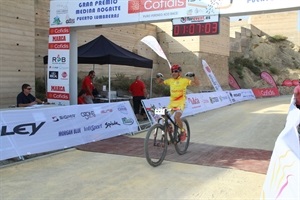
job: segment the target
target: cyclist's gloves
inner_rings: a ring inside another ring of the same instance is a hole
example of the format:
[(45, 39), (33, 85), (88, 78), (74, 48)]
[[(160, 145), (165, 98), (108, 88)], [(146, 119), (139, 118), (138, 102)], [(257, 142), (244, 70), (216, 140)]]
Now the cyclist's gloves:
[(194, 77), (195, 75), (196, 74), (192, 72), (188, 72), (184, 75), (187, 77)]
[(157, 73), (156, 76), (158, 78), (162, 78), (163, 76), (163, 74), (161, 73)]

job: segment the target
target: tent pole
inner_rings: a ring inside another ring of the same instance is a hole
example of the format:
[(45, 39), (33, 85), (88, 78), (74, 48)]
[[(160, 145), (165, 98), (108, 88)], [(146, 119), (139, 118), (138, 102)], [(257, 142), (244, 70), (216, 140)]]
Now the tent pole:
[(108, 85), (109, 83), (108, 90), (108, 96), (109, 102), (110, 104), (111, 92), (111, 66), (109, 63), (109, 81)]
[(153, 83), (152, 85), (153, 80), (152, 82), (153, 76), (153, 66), (151, 69), (150, 85), (150, 94), (149, 98), (152, 98), (152, 91)]

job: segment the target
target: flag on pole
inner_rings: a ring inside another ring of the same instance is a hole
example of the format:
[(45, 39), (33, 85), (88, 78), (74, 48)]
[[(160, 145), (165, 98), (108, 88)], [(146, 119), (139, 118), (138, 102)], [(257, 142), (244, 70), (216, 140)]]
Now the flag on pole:
[(155, 37), (154, 37), (150, 35), (149, 36), (145, 36), (145, 37), (141, 39), (141, 41), (151, 48), (156, 54), (167, 61), (170, 68), (171, 68), (171, 65), (165, 54), (162, 49)]
[(205, 72), (212, 84), (216, 92), (217, 91), (223, 91), (221, 87), (213, 73), (210, 67), (205, 60), (202, 60), (202, 62), (203, 68)]
[(230, 72), (229, 74), (229, 85), (235, 89), (241, 89), (240, 85), (238, 83), (234, 77)]

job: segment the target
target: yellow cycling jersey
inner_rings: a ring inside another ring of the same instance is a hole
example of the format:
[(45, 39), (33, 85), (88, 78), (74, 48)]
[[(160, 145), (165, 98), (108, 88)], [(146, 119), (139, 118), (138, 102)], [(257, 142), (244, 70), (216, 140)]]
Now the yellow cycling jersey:
[(174, 108), (178, 107), (182, 110), (183, 110), (185, 106), (186, 96), (186, 88), (191, 84), (191, 80), (186, 78), (178, 77), (177, 79), (171, 78), (164, 80), (164, 84), (170, 86), (170, 102), (168, 107), (170, 108)]

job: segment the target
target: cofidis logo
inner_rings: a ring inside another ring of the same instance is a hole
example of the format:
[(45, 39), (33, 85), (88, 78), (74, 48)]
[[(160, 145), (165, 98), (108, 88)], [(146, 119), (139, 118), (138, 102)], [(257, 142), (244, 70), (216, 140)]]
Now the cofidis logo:
[(184, 0), (129, 0), (128, 3), (128, 13), (148, 12), (152, 11), (165, 10), (173, 9), (182, 8), (186, 7), (186, 1)]

